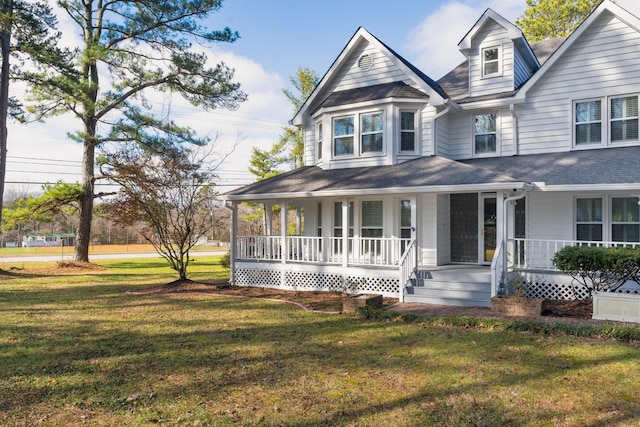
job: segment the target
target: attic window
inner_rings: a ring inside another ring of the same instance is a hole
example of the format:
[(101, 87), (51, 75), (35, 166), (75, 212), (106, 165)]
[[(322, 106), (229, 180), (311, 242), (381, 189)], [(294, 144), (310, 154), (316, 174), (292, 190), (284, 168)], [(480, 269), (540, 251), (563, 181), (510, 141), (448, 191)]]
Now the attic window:
[(374, 61), (372, 56), (368, 54), (364, 54), (359, 58), (358, 63), (358, 68), (363, 71), (368, 71), (372, 68), (373, 64)]
[(495, 46), (493, 47), (483, 48), (481, 53), (482, 57), (482, 73), (483, 77), (489, 77), (499, 75), (501, 74), (500, 65), (500, 51), (499, 47)]

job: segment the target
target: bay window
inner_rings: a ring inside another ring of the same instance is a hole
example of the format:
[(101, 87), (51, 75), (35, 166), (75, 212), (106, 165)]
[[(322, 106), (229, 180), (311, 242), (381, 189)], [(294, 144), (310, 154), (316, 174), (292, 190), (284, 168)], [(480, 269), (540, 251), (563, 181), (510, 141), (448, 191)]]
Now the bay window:
[(322, 149), (323, 131), (323, 127), (322, 122), (318, 122), (317, 127), (317, 140), (316, 144), (317, 154), (317, 160), (321, 160), (322, 158)]
[(383, 149), (383, 116), (382, 112), (363, 114), (360, 116), (361, 146), (361, 153), (374, 152), (381, 152)]
[[(333, 119), (333, 152), (334, 156), (355, 156), (380, 153), (384, 152), (384, 115), (382, 111), (376, 111), (378, 112), (364, 113), (357, 115), (337, 117)], [(358, 146), (353, 142), (357, 140), (359, 141)]]
[(400, 152), (415, 152), (416, 144), (415, 116), (415, 112), (409, 111), (400, 111)]
[(354, 116), (344, 117), (334, 119), (333, 123), (334, 131), (333, 133), (334, 137), (334, 155), (338, 156), (341, 155), (350, 155), (354, 154), (354, 134), (355, 130), (354, 123)]

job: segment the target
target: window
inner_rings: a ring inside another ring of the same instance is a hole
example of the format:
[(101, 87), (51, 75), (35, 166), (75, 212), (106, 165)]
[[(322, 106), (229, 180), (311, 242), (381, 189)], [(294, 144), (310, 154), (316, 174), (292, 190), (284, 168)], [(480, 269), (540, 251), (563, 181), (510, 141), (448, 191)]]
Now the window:
[(416, 138), (415, 125), (415, 112), (401, 111), (400, 114), (400, 151), (405, 152), (415, 152), (415, 142)]
[(491, 47), (482, 49), (482, 73), (483, 77), (493, 76), (500, 74), (500, 60), (499, 47)]
[(576, 200), (576, 239), (583, 241), (603, 241), (603, 229), (602, 198), (580, 198)]
[(400, 205), (400, 238), (411, 238), (411, 202), (408, 200), (401, 200)]
[(383, 201), (363, 201), (361, 205), (361, 236), (367, 238), (378, 238), (382, 237), (383, 231)]
[(317, 126), (317, 158), (318, 160), (322, 159), (322, 147), (323, 131), (322, 122), (319, 122)]
[(474, 150), (475, 154), (479, 154), (496, 153), (497, 137), (496, 113), (480, 115), (474, 116)]
[(350, 155), (354, 154), (354, 117), (343, 117), (334, 119), (333, 125), (334, 129), (333, 136), (334, 134), (334, 155), (338, 156), (343, 155)]
[(614, 198), (612, 198), (611, 229), (611, 240), (618, 242), (640, 242), (640, 208), (637, 197)]
[(361, 153), (372, 152), (381, 152), (383, 148), (383, 115), (381, 111), (377, 113), (363, 114), (361, 116)]
[(602, 111), (601, 100), (590, 100), (592, 101), (575, 102), (575, 144), (577, 145), (598, 143), (596, 144), (602, 143)]
[(322, 203), (318, 203), (317, 210), (317, 222), (316, 220), (317, 226), (317, 237), (322, 237)]
[(610, 104), (611, 130), (611, 142), (634, 140), (638, 140), (638, 96), (629, 96), (627, 97), (612, 98)]

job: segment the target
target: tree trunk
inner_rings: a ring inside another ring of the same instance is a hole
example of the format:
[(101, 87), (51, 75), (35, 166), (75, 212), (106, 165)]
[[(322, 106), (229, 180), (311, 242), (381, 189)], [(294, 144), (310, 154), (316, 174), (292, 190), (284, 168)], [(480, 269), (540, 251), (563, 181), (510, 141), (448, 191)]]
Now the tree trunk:
[(85, 140), (84, 145), (82, 167), (83, 183), (82, 181), (83, 195), (80, 201), (79, 222), (76, 235), (75, 252), (75, 261), (82, 262), (88, 262), (90, 258), (88, 254), (89, 250), (91, 231), (92, 214), (94, 199), (94, 164), (95, 146), (89, 141)]
[[(5, 179), (8, 131), (7, 133), (8, 106), (9, 80), (11, 29), (12, 22), (9, 22), (8, 27), (3, 28), (0, 34), (0, 45), (2, 61), (0, 83), (0, 226), (2, 223), (2, 213)], [(13, 10), (13, 0), (7, 0), (2, 2), (2, 13), (11, 14)]]

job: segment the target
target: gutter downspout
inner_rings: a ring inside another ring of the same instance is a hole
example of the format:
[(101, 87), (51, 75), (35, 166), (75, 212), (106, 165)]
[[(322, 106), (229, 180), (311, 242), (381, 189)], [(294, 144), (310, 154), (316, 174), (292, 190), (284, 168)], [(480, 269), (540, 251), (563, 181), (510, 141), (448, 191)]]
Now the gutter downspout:
[(230, 277), (229, 281), (230, 285), (235, 285), (235, 274), (236, 252), (237, 216), (237, 203), (231, 201), (231, 206), (228, 201), (224, 203), (225, 207), (231, 210), (230, 233), (230, 245), (229, 249), (230, 263)]
[(450, 104), (448, 99), (444, 100), (445, 105), (445, 109), (435, 115), (432, 120), (432, 147), (433, 147), (431, 155), (433, 156), (437, 155), (437, 122), (436, 124), (437, 119), (441, 117), (449, 112), (451, 108), (451, 104)]
[(513, 142), (514, 146), (513, 151), (513, 155), (515, 156), (519, 155), (519, 140), (518, 121), (515, 104), (510, 104), (509, 109), (512, 116), (513, 126), (514, 141)]

